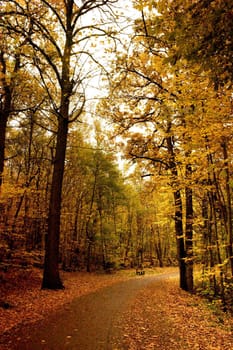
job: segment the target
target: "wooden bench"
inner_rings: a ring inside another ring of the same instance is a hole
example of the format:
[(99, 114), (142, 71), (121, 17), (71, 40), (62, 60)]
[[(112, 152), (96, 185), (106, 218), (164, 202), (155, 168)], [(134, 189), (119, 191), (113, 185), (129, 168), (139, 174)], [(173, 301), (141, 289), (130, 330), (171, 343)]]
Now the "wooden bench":
[(144, 275), (145, 273), (145, 269), (144, 271), (143, 267), (137, 267), (136, 270), (136, 275)]

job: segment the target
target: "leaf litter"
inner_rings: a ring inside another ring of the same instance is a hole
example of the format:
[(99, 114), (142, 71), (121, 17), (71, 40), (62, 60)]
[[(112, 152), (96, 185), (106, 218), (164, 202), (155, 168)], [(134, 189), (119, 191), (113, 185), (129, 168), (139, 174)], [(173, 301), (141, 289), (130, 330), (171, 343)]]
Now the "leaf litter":
[[(154, 282), (148, 287), (143, 289), (131, 303), (129, 309), (124, 312), (120, 326), (123, 333), (123, 342), (122, 349), (118, 347), (114, 350), (148, 350), (152, 349), (157, 350), (228, 350), (233, 349), (233, 318), (227, 314), (215, 314), (201, 298), (182, 291), (178, 286), (177, 278), (171, 278)], [(41, 278), (41, 271), (36, 269), (22, 277), (15, 275), (1, 286), (1, 294), (0, 299), (8, 303), (9, 308), (0, 308), (0, 335), (9, 334), (21, 324), (30, 324), (42, 319), (47, 315), (61, 308), (65, 309), (74, 298), (93, 292), (99, 289), (127, 279), (132, 278), (133, 274), (118, 273), (110, 275), (78, 272), (62, 274), (66, 289), (57, 291), (40, 290)], [(0, 350), (10, 349), (8, 342), (0, 344)], [(10, 341), (14, 342), (12, 332)]]
[(183, 291), (178, 287), (177, 279), (172, 278), (162, 281), (156, 282), (139, 293), (136, 299), (124, 316), (124, 349), (133, 350), (145, 349), (164, 350), (226, 350), (233, 349), (233, 318), (228, 314), (221, 313), (221, 318), (219, 312), (216, 316), (206, 302), (199, 297)]

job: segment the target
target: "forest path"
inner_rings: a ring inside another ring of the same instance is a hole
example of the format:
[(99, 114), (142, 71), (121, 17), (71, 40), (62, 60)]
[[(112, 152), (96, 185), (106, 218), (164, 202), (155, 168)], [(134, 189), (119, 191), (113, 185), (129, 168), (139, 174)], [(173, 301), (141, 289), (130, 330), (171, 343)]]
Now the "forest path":
[[(15, 350), (108, 350), (226, 350), (233, 349), (233, 319), (229, 316), (209, 308), (206, 303), (197, 296), (188, 294), (178, 288), (178, 274), (173, 272), (153, 275), (138, 276), (97, 289), (93, 287), (93, 291), (81, 296), (71, 299), (60, 308), (48, 313), (39, 321), (31, 323), (21, 323), (13, 329), (9, 329), (7, 346), (0, 349)], [(64, 296), (66, 292), (56, 292)], [(85, 277), (87, 283), (91, 277)], [(86, 285), (83, 279), (82, 286)]]
[(20, 327), (14, 335), (15, 341), (12, 345), (12, 349), (23, 350), (37, 350), (41, 349), (52, 350), (72, 349), (81, 350), (105, 350), (127, 349), (126, 345), (123, 345), (123, 314), (132, 307), (139, 292), (143, 290), (153, 283), (155, 288), (158, 287), (161, 281), (172, 276), (178, 276), (177, 272), (165, 274), (148, 276), (141, 276), (100, 289), (94, 292), (80, 297), (65, 305), (63, 309), (56, 312), (50, 315), (43, 320), (36, 323)]

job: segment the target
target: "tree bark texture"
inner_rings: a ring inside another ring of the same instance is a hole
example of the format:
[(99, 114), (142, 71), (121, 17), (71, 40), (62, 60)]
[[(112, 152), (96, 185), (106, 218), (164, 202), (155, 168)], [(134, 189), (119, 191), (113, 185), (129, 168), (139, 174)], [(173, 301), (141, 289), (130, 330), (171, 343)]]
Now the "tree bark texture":
[(48, 232), (46, 242), (46, 248), (43, 280), (42, 284), (42, 288), (55, 289), (59, 289), (64, 288), (60, 278), (59, 273), (59, 252), (60, 230), (60, 216), (61, 212), (62, 190), (62, 186), (64, 170), (67, 139), (68, 131), (68, 120), (64, 118), (60, 118), (57, 136), (57, 142), (53, 173), (51, 191), (50, 203), (49, 207), (48, 226)]
[(183, 228), (183, 211), (181, 193), (179, 189), (177, 189), (177, 183), (178, 173), (175, 160), (175, 156), (173, 147), (172, 138), (168, 136), (166, 140), (167, 142), (168, 150), (170, 158), (170, 162), (169, 166), (171, 171), (172, 177), (172, 182), (171, 184), (174, 188), (173, 192), (175, 212), (174, 214), (175, 224), (175, 230), (177, 246), (177, 256), (179, 264), (180, 278), (180, 288), (184, 290), (188, 290), (187, 279), (187, 273), (186, 275), (187, 266), (185, 261), (186, 257), (185, 242)]
[(74, 1), (68, 1), (66, 8), (66, 30), (65, 35), (66, 37), (63, 56), (61, 60), (62, 66), (60, 85), (61, 96), (60, 101), (60, 108), (57, 114), (58, 125), (56, 149), (53, 171), (49, 209), (48, 226), (48, 233), (47, 237), (44, 268), (44, 272), (42, 284), (42, 288), (55, 289), (60, 289), (64, 288), (59, 273), (59, 254), (60, 232), (61, 209), (63, 176), (64, 175), (65, 161), (67, 142), (68, 135), (69, 115), (70, 100), (73, 90), (73, 84), (71, 81), (70, 65), (72, 52), (73, 40), (73, 33), (72, 22)]

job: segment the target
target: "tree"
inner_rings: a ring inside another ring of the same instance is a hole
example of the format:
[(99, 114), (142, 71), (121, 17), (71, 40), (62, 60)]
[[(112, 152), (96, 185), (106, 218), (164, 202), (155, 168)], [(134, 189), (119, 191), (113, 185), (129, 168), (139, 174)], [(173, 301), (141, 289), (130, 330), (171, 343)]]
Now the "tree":
[[(172, 58), (175, 41), (169, 41), (169, 34), (173, 31), (174, 27), (176, 12), (169, 13), (176, 3), (159, 1), (157, 8), (160, 13), (158, 17), (153, 1), (137, 1), (135, 6), (140, 12), (142, 16), (135, 21), (134, 31), (128, 52), (119, 54), (116, 64), (116, 70), (110, 95), (113, 99), (108, 105), (108, 114), (116, 124), (116, 133), (123, 135), (127, 138), (128, 146), (126, 150), (128, 157), (140, 164), (142, 170), (147, 169), (148, 173), (167, 174), (167, 184), (171, 186), (174, 198), (174, 216), (177, 241), (178, 258), (180, 265), (180, 284), (183, 289), (191, 291), (193, 287), (193, 267), (194, 259), (193, 250), (196, 249), (193, 236), (193, 226), (195, 221), (194, 210), (196, 203), (196, 188), (205, 185), (200, 183), (198, 177), (203, 169), (200, 161), (204, 155), (205, 136), (212, 131), (216, 139), (211, 138), (211, 143), (219, 139), (221, 134), (219, 126), (214, 130), (211, 125), (211, 121), (215, 127), (221, 119), (226, 121), (221, 126), (229, 124), (230, 100), (230, 93), (226, 92), (226, 97), (218, 96), (204, 71), (200, 70), (200, 64), (196, 63), (192, 65), (183, 60), (177, 61), (175, 65)], [(219, 264), (222, 263), (222, 250), (216, 246)]]
[[(178, 96), (173, 92), (174, 88), (169, 77), (169, 67), (165, 68), (162, 64), (165, 54), (165, 43), (157, 42), (156, 38), (149, 34), (149, 26), (147, 31), (144, 13), (142, 11), (142, 19), (135, 22), (135, 35), (130, 44), (129, 55), (121, 56), (116, 65), (118, 69), (112, 91), (114, 100), (118, 98), (119, 104), (113, 103), (109, 107), (112, 118), (117, 125), (120, 132), (124, 132), (128, 140), (128, 146), (127, 153), (131, 159), (142, 163), (142, 167), (146, 166), (149, 172), (154, 172), (156, 168), (158, 172), (167, 172), (169, 175), (169, 181), (173, 190), (174, 202), (174, 210), (175, 228), (177, 240), (177, 245), (178, 257), (180, 265), (180, 282), (183, 289), (192, 289), (192, 282), (189, 287), (187, 284), (187, 262), (185, 238), (183, 231), (183, 215), (182, 196), (180, 187), (178, 155), (181, 151), (182, 146), (181, 139), (177, 139), (175, 131), (177, 126), (181, 123), (180, 111), (177, 105)], [(189, 226), (189, 237), (190, 247), (189, 252), (191, 258), (192, 251), (191, 246), (192, 241), (191, 236), (191, 226)]]
[(119, 220), (118, 211), (125, 206), (126, 199), (124, 193), (125, 188), (121, 174), (117, 167), (114, 155), (109, 148), (109, 144), (105, 143), (103, 131), (100, 126), (95, 127), (95, 135), (90, 143), (81, 139), (88, 139), (88, 131), (83, 123), (80, 131), (74, 130), (70, 133), (67, 151), (66, 162), (66, 169), (64, 178), (63, 199), (61, 222), (61, 258), (63, 268), (67, 270), (76, 269), (85, 269), (89, 272), (96, 268), (107, 269), (109, 265), (115, 264), (119, 261), (118, 246), (118, 232)]
[(0, 51), (0, 191), (2, 186), (4, 166), (5, 156), (5, 149), (7, 128), (7, 124), (10, 116), (13, 111), (13, 93), (16, 85), (17, 75), (20, 68), (20, 54), (19, 50), (20, 44), (15, 44), (14, 38), (10, 38), (7, 42), (7, 31), (2, 30), (1, 38)]
[[(104, 9), (102, 14), (110, 14), (109, 6), (115, 2), (114, 0), (84, 1), (82, 6), (77, 7), (74, 0), (66, 0), (63, 4), (54, 0), (49, 2), (45, 0), (24, 1), (10, 0), (4, 16), (7, 28), (27, 40), (32, 67), (37, 70), (41, 84), (45, 90), (50, 101), (51, 113), (56, 116), (57, 121), (56, 138), (56, 147), (53, 162), (53, 170), (48, 221), (48, 233), (46, 242), (45, 265), (42, 287), (53, 289), (64, 288), (59, 275), (59, 247), (62, 186), (65, 162), (65, 157), (69, 124), (79, 118), (85, 105), (84, 82), (90, 71), (82, 69), (83, 62), (95, 62), (93, 53), (85, 49), (86, 42), (91, 36), (108, 35), (104, 23), (101, 27), (101, 11), (95, 22), (86, 26), (80, 25), (80, 18), (91, 11)], [(23, 25), (18, 21), (16, 26), (15, 18), (25, 19)]]
[(173, 25), (166, 31), (162, 34), (169, 42), (171, 46), (170, 62), (174, 63), (183, 57), (192, 63), (198, 63), (204, 71), (206, 71), (214, 82), (216, 87), (226, 84), (232, 86), (233, 74), (232, 64), (233, 58), (233, 43), (232, 38), (233, 20), (233, 5), (231, 0), (225, 0), (185, 1), (158, 1), (155, 5), (162, 17), (159, 21), (163, 22), (163, 18), (170, 18), (169, 22), (173, 21)]
[[(160, 14), (154, 24), (151, 32), (160, 34), (159, 38), (168, 45), (169, 49), (163, 63), (172, 65), (176, 74), (182, 65), (190, 72), (196, 69), (196, 77), (201, 85), (195, 88), (199, 93), (190, 105), (195, 110), (194, 115), (203, 139), (199, 139), (198, 144), (206, 156), (206, 178), (202, 185), (204, 191), (208, 193), (207, 213), (204, 204), (205, 221), (207, 217), (208, 234), (210, 254), (210, 265), (212, 270), (218, 266), (221, 295), (224, 295), (224, 277), (227, 281), (227, 266), (230, 266), (232, 277), (232, 245), (231, 210), (232, 191), (230, 187), (229, 164), (226, 160), (225, 141), (230, 147), (227, 128), (231, 125), (232, 103), (232, 14), (233, 9), (231, 1), (211, 1), (159, 1), (154, 5)], [(223, 234), (220, 223), (224, 229), (224, 240), (227, 245), (227, 251), (223, 248), (224, 244), (220, 238)], [(224, 184), (219, 165), (225, 168), (225, 184)], [(218, 288), (216, 274), (214, 290)], [(200, 88), (204, 81), (205, 88)], [(195, 153), (198, 151), (195, 145)], [(207, 190), (205, 186), (210, 186)], [(201, 164), (199, 160), (199, 169)]]

